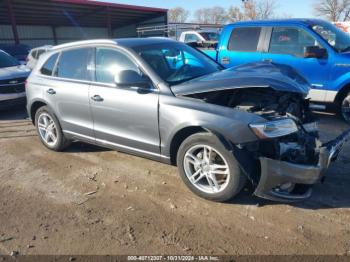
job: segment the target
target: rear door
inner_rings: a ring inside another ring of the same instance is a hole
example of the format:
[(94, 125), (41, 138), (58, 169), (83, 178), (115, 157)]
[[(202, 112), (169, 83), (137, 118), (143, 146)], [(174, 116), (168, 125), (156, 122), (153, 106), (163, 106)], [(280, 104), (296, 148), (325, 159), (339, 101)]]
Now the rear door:
[(263, 27), (253, 26), (255, 27), (234, 27), (232, 30), (231, 35), (227, 38), (227, 42), (222, 45), (219, 51), (218, 58), (218, 62), (227, 68), (247, 63), (261, 61), (262, 57), (262, 51), (260, 47), (263, 43), (264, 39)]
[[(50, 75), (49, 79), (43, 81), (45, 99), (49, 101), (49, 105), (53, 107), (54, 111), (59, 118), (61, 126), (64, 132), (74, 135), (78, 135), (83, 136), (88, 139), (93, 139), (93, 126), (88, 97), (92, 73), (89, 69), (89, 67), (93, 57), (93, 48), (76, 48), (62, 51), (58, 56), (53, 74), (50, 70), (45, 69), (45, 64), (41, 71), (42, 74)], [(46, 63), (52, 63), (51, 58), (50, 57)]]

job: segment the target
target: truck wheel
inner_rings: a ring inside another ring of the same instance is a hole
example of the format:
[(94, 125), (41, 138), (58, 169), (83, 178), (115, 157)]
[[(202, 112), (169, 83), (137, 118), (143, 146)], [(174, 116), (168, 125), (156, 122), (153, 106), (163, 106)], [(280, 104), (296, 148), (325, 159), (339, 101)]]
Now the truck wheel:
[(341, 113), (343, 118), (346, 122), (350, 123), (350, 91), (344, 98), (341, 104)]
[(192, 192), (203, 198), (214, 201), (223, 202), (231, 199), (240, 192), (246, 182), (246, 178), (233, 155), (219, 140), (216, 136), (210, 133), (197, 133), (185, 139), (178, 150), (177, 159), (177, 165), (182, 179)]
[(65, 138), (63, 134), (58, 120), (53, 113), (52, 114), (48, 107), (44, 106), (37, 110), (35, 117), (35, 125), (40, 139), (43, 144), (48, 148), (55, 151), (61, 151), (65, 149), (71, 142)]

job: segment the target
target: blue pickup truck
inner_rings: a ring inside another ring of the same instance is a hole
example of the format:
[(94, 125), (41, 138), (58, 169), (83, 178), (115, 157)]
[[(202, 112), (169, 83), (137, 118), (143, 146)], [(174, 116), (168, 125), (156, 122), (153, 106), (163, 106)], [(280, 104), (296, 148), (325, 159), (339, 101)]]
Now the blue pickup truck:
[(238, 22), (225, 26), (223, 30), (216, 50), (201, 50), (227, 68), (247, 63), (262, 61), (291, 66), (307, 79), (311, 86), (309, 97), (312, 103), (313, 109), (335, 109), (342, 115), (344, 119), (350, 123), (350, 35), (341, 31), (332, 24), (322, 20), (314, 19), (288, 19), (284, 20), (251, 21), (243, 22)]

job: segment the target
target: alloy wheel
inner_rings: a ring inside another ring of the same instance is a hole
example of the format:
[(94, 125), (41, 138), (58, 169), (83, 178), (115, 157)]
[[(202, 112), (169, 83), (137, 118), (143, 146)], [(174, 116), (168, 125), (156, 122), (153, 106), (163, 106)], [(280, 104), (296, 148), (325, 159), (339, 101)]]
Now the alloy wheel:
[(51, 116), (50, 115), (46, 113), (41, 113), (38, 119), (38, 128), (41, 139), (49, 146), (51, 147), (55, 145), (56, 144), (58, 139), (57, 130), (56, 126)]
[(230, 177), (229, 167), (224, 157), (216, 150), (212, 147), (207, 145), (196, 145), (188, 149), (184, 157), (184, 167), (185, 173), (190, 182), (198, 189), (206, 193), (215, 194), (223, 191), (228, 186)]

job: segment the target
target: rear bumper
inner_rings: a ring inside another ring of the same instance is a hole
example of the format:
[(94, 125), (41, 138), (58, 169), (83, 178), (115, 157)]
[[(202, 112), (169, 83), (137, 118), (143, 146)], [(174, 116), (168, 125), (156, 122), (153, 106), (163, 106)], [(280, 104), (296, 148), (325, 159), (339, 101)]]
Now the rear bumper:
[[(320, 149), (318, 165), (302, 165), (261, 157), (260, 159), (261, 169), (261, 174), (259, 183), (254, 193), (257, 196), (267, 199), (276, 201), (291, 202), (303, 200), (309, 198), (312, 192), (311, 185), (318, 183), (323, 177), (331, 162), (336, 160), (345, 142), (350, 141), (350, 129), (337, 138), (325, 144)], [(285, 183), (290, 183), (303, 186), (304, 190), (297, 192), (286, 192), (282, 191), (278, 188)]]

